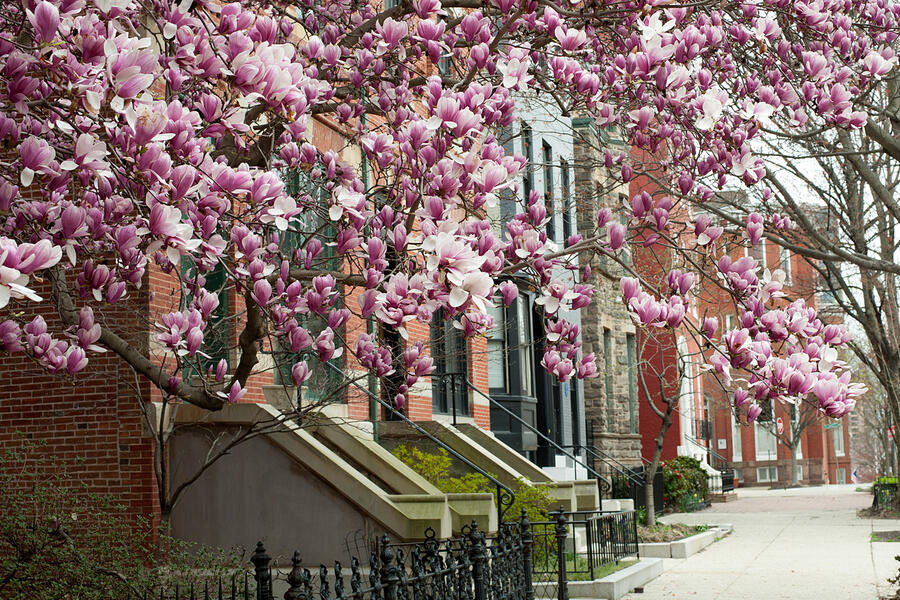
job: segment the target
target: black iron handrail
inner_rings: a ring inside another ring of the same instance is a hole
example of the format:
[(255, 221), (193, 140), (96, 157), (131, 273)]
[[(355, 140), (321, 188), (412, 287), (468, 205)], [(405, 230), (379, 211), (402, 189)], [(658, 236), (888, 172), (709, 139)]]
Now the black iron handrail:
[(477, 466), (444, 442), (410, 419), (392, 405), (379, 397), (366, 388), (360, 385), (341, 369), (330, 362), (323, 363), (338, 372), (349, 382), (404, 421), (449, 453), (455, 458), (461, 461), (468, 467), (486, 478), (495, 486), (496, 490), (498, 517), (498, 522), (503, 522), (503, 518), (506, 512), (514, 503), (515, 495), (511, 489), (485, 470)]
[(466, 373), (462, 372), (433, 372), (431, 375), (432, 380), (436, 379), (440, 379), (440, 385), (444, 387), (447, 377), (451, 380), (452, 391), (450, 396), (452, 415), (452, 423), (454, 427), (457, 425), (457, 401), (456, 390), (457, 380), (461, 379), (466, 382)]
[(729, 469), (730, 461), (723, 455), (719, 454), (708, 445), (706, 446), (702, 445), (699, 440), (688, 434), (684, 434), (684, 438), (698, 447), (704, 450), (707, 454), (709, 456), (718, 460), (725, 465), (725, 469), (716, 469), (721, 471)]
[(590, 454), (596, 459), (610, 467), (620, 475), (627, 478), (630, 481), (638, 485), (643, 485), (644, 480), (642, 474), (630, 467), (625, 465), (595, 446), (581, 445), (567, 445), (566, 448), (583, 449)]
[(467, 378), (466, 383), (472, 390), (478, 393), (488, 400), (491, 404), (501, 409), (516, 420), (520, 424), (561, 452), (562, 454), (571, 459), (577, 464), (583, 467), (596, 478), (606, 484), (608, 489), (612, 490), (612, 482), (589, 466), (574, 455), (530, 424), (504, 406), (498, 401), (478, 388)]

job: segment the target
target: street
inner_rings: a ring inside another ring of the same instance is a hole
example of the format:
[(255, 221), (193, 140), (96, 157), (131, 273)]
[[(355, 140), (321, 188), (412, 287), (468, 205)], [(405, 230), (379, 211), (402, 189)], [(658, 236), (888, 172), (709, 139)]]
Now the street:
[(714, 504), (707, 510), (696, 513), (667, 515), (662, 521), (695, 524), (733, 524), (734, 533), (687, 559), (665, 559), (664, 575), (646, 585), (644, 592), (625, 595), (630, 600), (685, 598), (826, 600), (871, 599), (891, 593), (887, 578), (896, 574), (900, 565), (893, 557), (900, 554), (900, 543), (869, 543), (872, 531), (900, 531), (900, 520), (859, 519), (855, 511), (871, 504), (871, 494), (856, 491), (856, 484), (785, 490), (739, 489), (737, 500)]

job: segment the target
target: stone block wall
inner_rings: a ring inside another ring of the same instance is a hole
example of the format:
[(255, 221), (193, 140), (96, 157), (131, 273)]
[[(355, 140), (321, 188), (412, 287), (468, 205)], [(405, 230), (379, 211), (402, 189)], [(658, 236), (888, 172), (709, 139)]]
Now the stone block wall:
[[(600, 377), (584, 380), (585, 418), (589, 442), (622, 463), (640, 464), (641, 444), (639, 432), (639, 413), (636, 372), (630, 382), (628, 358), (628, 335), (635, 335), (635, 328), (621, 299), (619, 280), (624, 271), (622, 266), (605, 257), (582, 255), (581, 267), (590, 269), (590, 274), (584, 281), (597, 287), (592, 303), (582, 310), (582, 336), (585, 353), (596, 353)], [(593, 123), (575, 118), (573, 122), (575, 134), (575, 192), (579, 233), (586, 237), (595, 234), (597, 211), (604, 206), (615, 207), (620, 201), (620, 194), (627, 194), (627, 187), (613, 182), (604, 163), (604, 149), (609, 148), (615, 153), (626, 150), (614, 138), (604, 139)]]

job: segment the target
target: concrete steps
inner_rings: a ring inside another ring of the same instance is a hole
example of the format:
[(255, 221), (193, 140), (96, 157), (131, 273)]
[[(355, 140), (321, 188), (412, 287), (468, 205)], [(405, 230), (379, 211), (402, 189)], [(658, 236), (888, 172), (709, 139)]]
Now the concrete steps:
[[(514, 487), (521, 481), (548, 486), (554, 502), (554, 508), (562, 508), (567, 511), (584, 510), (596, 510), (600, 508), (599, 490), (595, 480), (558, 481), (496, 438), (489, 432), (470, 424), (454, 426), (439, 421), (418, 422), (417, 424), (480, 468), (490, 473), (507, 486)], [(381, 423), (379, 443), (389, 448), (411, 443), (424, 450), (435, 451), (434, 444), (406, 423), (400, 422)], [(457, 464), (458, 475), (465, 473), (465, 465)]]
[(497, 531), (497, 516), (492, 493), (444, 495), (371, 439), (333, 415), (320, 415), (317, 422), (307, 415), (302, 426), (284, 417), (281, 411), (269, 404), (232, 404), (215, 413), (181, 405), (174, 418), (179, 430), (173, 438), (170, 450), (175, 459), (172, 480), (174, 486), (194, 474), (192, 465), (203, 464), (215, 442), (251, 425), (267, 424), (264, 432), (232, 448), (190, 485), (172, 513), (173, 532), (180, 538), (221, 547), (240, 546), (266, 532), (269, 553), (290, 556), (297, 547), (307, 549), (303, 559), (313, 564), (351, 556), (351, 546), (370, 548), (377, 536), (386, 532), (397, 542), (421, 540), (430, 528), (438, 538), (447, 538), (474, 519), (487, 532)]

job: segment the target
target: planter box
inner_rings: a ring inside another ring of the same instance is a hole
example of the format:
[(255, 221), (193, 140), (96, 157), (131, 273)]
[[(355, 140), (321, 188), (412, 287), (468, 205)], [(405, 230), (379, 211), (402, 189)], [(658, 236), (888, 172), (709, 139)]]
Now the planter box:
[(639, 543), (639, 552), (641, 557), (666, 558), (671, 558), (671, 542), (658, 542), (656, 543)]
[[(601, 579), (590, 581), (569, 581), (568, 586), (569, 598), (575, 599), (580, 598), (617, 600), (636, 587), (641, 587), (663, 573), (663, 561), (658, 558), (644, 558), (635, 564), (620, 570)], [(546, 598), (548, 593), (553, 595), (556, 591), (555, 583), (546, 585), (542, 591), (536, 584), (535, 589), (537, 598)]]
[(731, 532), (731, 525), (722, 525), (683, 539), (670, 542), (650, 543), (639, 543), (639, 552), (641, 556), (663, 558), (687, 558)]

